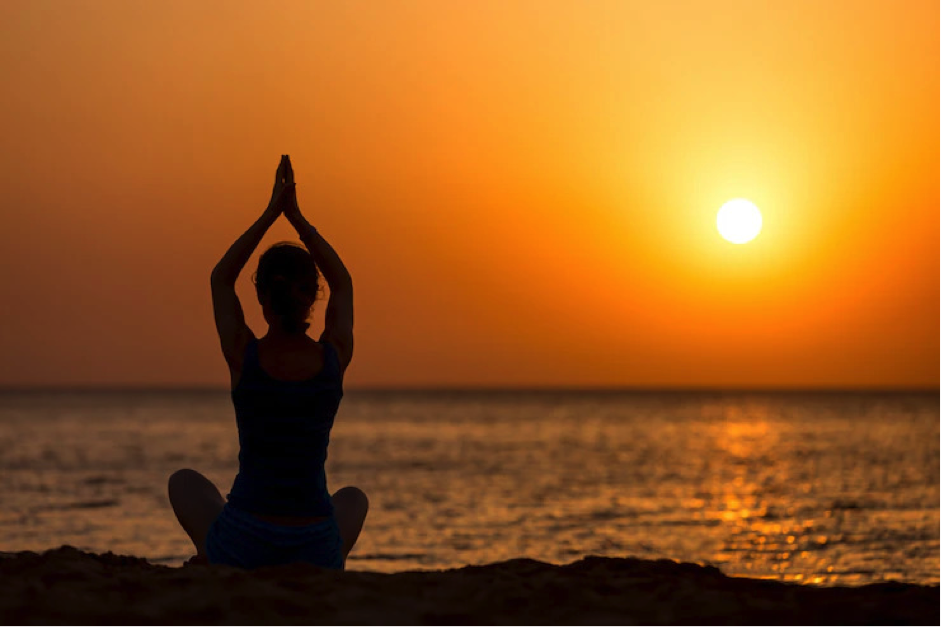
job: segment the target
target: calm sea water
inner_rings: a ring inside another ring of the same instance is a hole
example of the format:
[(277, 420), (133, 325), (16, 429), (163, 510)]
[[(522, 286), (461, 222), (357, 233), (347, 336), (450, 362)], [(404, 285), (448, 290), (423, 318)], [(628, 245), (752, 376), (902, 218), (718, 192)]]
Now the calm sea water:
[[(331, 490), (355, 484), (370, 494), (371, 509), (363, 534), (348, 563), (350, 569), (385, 571), (447, 568), (524, 556), (564, 564), (586, 555), (667, 558), (716, 565), (728, 574), (827, 584), (858, 584), (889, 579), (937, 584), (939, 580), (939, 403), (937, 394), (507, 392), (487, 393), (347, 392), (333, 434), (327, 471)], [(226, 494), (236, 471), (238, 444), (228, 392), (0, 392), (0, 551), (42, 550), (68, 543), (86, 550), (132, 554), (175, 566), (192, 554), (192, 546), (176, 522), (166, 495), (166, 477), (181, 466), (203, 471)]]

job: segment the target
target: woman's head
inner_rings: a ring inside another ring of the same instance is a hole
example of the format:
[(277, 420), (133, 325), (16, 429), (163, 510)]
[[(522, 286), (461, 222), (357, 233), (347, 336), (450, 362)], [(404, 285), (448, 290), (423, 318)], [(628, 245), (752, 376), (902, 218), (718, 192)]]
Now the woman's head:
[(273, 323), (272, 317), (276, 318), (286, 333), (303, 333), (310, 325), (306, 322), (317, 296), (320, 285), (317, 267), (308, 251), (302, 247), (290, 242), (280, 242), (267, 249), (260, 258), (257, 270), (253, 278), (258, 298), (269, 324)]

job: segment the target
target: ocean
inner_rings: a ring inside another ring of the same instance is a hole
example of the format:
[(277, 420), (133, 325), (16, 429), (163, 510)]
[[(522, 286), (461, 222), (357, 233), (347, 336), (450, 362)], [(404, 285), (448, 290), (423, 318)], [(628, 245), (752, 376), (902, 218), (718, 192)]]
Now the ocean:
[[(389, 572), (418, 569), (445, 569), (523, 557), (566, 564), (587, 555), (668, 559), (714, 565), (727, 574), (826, 585), (857, 585), (887, 580), (939, 584), (939, 399), (937, 393), (773, 392), (501, 391), (487, 392), (347, 391), (333, 431), (327, 467), (330, 490), (353, 484), (368, 493), (372, 505), (362, 534), (349, 559), (347, 569)], [(194, 551), (174, 516), (166, 494), (167, 477), (184, 466), (203, 472), (226, 494), (237, 470), (238, 441), (228, 391), (7, 391), (0, 393), (0, 515), (2, 551), (43, 550), (67, 544), (89, 551), (138, 555), (160, 564), (179, 565)]]

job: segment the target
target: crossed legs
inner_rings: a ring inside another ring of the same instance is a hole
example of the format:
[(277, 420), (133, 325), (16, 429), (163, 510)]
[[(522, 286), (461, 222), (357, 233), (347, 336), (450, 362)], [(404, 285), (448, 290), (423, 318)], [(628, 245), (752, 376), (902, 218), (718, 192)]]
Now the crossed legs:
[[(168, 489), (171, 505), (178, 520), (192, 541), (197, 551), (197, 559), (204, 560), (206, 555), (205, 542), (210, 527), (225, 505), (225, 500), (214, 484), (201, 474), (191, 469), (181, 469), (172, 474), (168, 481)], [(363, 491), (355, 487), (343, 487), (332, 496), (337, 523), (343, 540), (343, 554), (345, 559), (353, 547), (362, 529), (368, 510), (368, 499)]]

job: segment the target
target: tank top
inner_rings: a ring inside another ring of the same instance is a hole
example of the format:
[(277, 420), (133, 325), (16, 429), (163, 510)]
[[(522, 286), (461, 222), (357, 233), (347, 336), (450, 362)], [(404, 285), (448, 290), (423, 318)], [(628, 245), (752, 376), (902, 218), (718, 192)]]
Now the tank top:
[(321, 372), (316, 376), (302, 381), (285, 381), (272, 378), (261, 368), (258, 357), (258, 340), (253, 337), (246, 348), (241, 377), (231, 395), (235, 410), (240, 445), (239, 470), (228, 497), (230, 504), (246, 512), (275, 516), (324, 516), (333, 514), (333, 507), (326, 480), (325, 467), (330, 433), (342, 395), (342, 374), (336, 349), (328, 342), (322, 342), (324, 363)]

